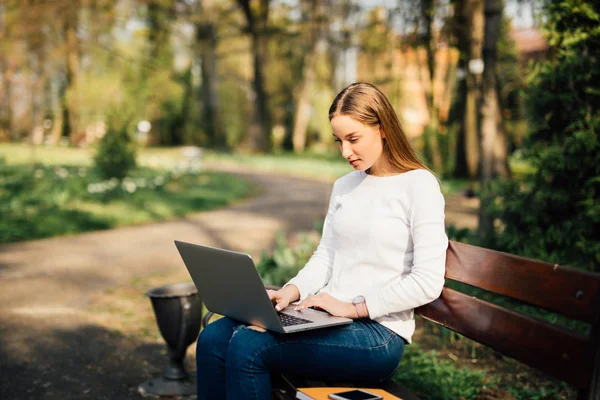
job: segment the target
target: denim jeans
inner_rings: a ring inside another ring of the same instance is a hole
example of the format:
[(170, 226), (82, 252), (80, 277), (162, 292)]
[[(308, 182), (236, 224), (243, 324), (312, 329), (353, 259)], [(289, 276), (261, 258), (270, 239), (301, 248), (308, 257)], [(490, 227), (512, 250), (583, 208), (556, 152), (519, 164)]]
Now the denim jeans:
[(396, 369), (404, 351), (404, 340), (397, 334), (380, 324), (369, 319), (359, 319), (348, 325), (289, 334), (255, 331), (240, 323), (227, 318), (223, 318), (208, 325), (200, 334), (197, 345), (197, 386), (199, 400), (212, 399), (271, 399), (271, 387), (270, 372), (278, 372), (306, 378), (367, 383), (380, 382), (390, 377)]

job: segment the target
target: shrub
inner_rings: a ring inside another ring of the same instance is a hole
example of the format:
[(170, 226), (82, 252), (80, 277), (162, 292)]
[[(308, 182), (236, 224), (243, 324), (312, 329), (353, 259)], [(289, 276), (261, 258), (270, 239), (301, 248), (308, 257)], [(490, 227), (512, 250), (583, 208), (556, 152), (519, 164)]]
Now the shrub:
[(118, 128), (109, 127), (108, 131), (102, 138), (98, 146), (97, 152), (94, 158), (95, 164), (101, 176), (107, 179), (116, 178), (120, 180), (126, 177), (129, 172), (136, 167), (136, 145), (133, 137), (128, 130), (128, 124), (123, 124)]

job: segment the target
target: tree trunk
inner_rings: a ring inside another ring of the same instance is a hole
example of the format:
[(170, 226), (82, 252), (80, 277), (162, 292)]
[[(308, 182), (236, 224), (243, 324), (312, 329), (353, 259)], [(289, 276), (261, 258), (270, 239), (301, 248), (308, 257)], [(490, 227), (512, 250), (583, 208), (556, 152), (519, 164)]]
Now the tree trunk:
[(202, 82), (200, 90), (202, 102), (202, 119), (201, 123), (204, 128), (208, 141), (209, 145), (216, 148), (226, 148), (226, 138), (222, 128), (219, 111), (217, 53), (216, 12), (213, 0), (203, 0), (201, 3), (200, 15), (201, 21), (196, 26), (196, 34), (198, 45), (198, 58), (201, 63), (201, 70)]
[(315, 68), (316, 58), (317, 58), (313, 51), (310, 54), (306, 55), (303, 69), (301, 86), (297, 100), (296, 111), (294, 121), (294, 126), (292, 136), (292, 140), (294, 152), (299, 153), (305, 150), (308, 126), (310, 118), (310, 95), (313, 90), (316, 74)]
[[(434, 85), (436, 74), (436, 55), (438, 44), (434, 34), (435, 6), (433, 0), (421, 0), (422, 14), (425, 23), (425, 31), (423, 43), (427, 53), (427, 73), (426, 78), (429, 82), (422, 82), (425, 89), (425, 94), (429, 115), (429, 121), (428, 128), (424, 133), (424, 140), (429, 151), (434, 170), (439, 173), (443, 173), (443, 163), (438, 139), (440, 123), (439, 118), (439, 108), (435, 100)], [(422, 73), (418, 76), (424, 77)], [(418, 55), (416, 59), (421, 59)]]
[(253, 90), (254, 94), (254, 103), (252, 121), (246, 139), (242, 142), (242, 147), (251, 152), (266, 152), (269, 148), (269, 136), (267, 119), (266, 100), (266, 94), (264, 88), (264, 76), (262, 70), (263, 64), (262, 60), (266, 49), (266, 38), (261, 35), (254, 35), (252, 39), (253, 60), (254, 70)]
[(499, 109), (496, 79), (496, 52), (502, 9), (502, 0), (485, 0), (485, 40), (483, 48), (484, 68), (481, 108), (481, 138), (480, 185), (482, 192), (479, 216), (479, 234), (482, 239), (490, 238), (493, 233), (493, 219), (487, 214), (487, 208), (491, 200), (486, 192), (493, 178), (494, 166), (494, 148), (497, 138), (499, 115)]
[[(508, 161), (508, 135), (503, 122), (502, 113), (503, 106), (500, 94), (500, 88), (496, 88), (498, 109), (497, 118), (497, 129), (496, 142), (494, 145), (494, 156), (493, 177), (508, 178), (511, 176), (510, 167)], [(497, 76), (495, 81), (498, 82)]]
[[(159, 0), (150, 0), (148, 3), (147, 18), (147, 22), (149, 26), (148, 33), (148, 63), (154, 67), (151, 69), (142, 69), (144, 75), (141, 80), (146, 81), (151, 78), (152, 70), (166, 69), (171, 70), (172, 56), (169, 52), (171, 29), (171, 22), (168, 18), (173, 11), (174, 3), (172, 0), (167, 1)], [(155, 142), (165, 145), (171, 145), (176, 144), (177, 139), (173, 127), (170, 123), (164, 123), (169, 119), (162, 117), (162, 103), (155, 114), (151, 116), (151, 133)]]
[(267, 25), (270, 0), (261, 0), (258, 15), (255, 16), (250, 6), (250, 0), (238, 0), (238, 4), (242, 7), (246, 19), (248, 32), (250, 33), (254, 72), (253, 86), (254, 96), (254, 102), (252, 121), (247, 135), (241, 145), (245, 150), (252, 152), (262, 152), (267, 151), (270, 147), (270, 143), (269, 120), (267, 112), (267, 95), (264, 86), (264, 80), (263, 67), (267, 52), (266, 51), (268, 38), (265, 31)]
[(3, 62), (2, 64), (2, 71), (0, 71), (2, 75), (2, 92), (0, 100), (0, 134), (5, 132), (12, 137), (12, 100), (11, 96), (12, 90), (12, 79), (13, 73), (10, 67), (6, 69)]
[(308, 125), (310, 118), (310, 96), (314, 89), (314, 85), (316, 80), (316, 65), (318, 58), (318, 49), (322, 36), (323, 31), (321, 23), (315, 21), (321, 19), (321, 8), (319, 7), (320, 1), (312, 0), (311, 5), (311, 20), (309, 26), (309, 44), (308, 53), (305, 55), (301, 81), (299, 85), (296, 110), (292, 138), (293, 149), (297, 153), (301, 152), (305, 150), (306, 144)]
[[(77, 35), (78, 15), (79, 5), (73, 5), (65, 10), (64, 30), (66, 37), (66, 79), (67, 85), (65, 89), (65, 94), (68, 92), (73, 96), (77, 90), (77, 85), (79, 77), (79, 47)], [(69, 103), (64, 95), (63, 98), (63, 136), (69, 137), (71, 144), (79, 132), (79, 116), (76, 99), (72, 99)]]
[(468, 22), (470, 19), (467, 7), (466, 0), (455, 0), (455, 19), (452, 28), (453, 37), (459, 52), (458, 71), (457, 78), (459, 81), (456, 99), (452, 106), (451, 115), (451, 120), (455, 120), (459, 121), (457, 132), (456, 144), (455, 161), (453, 176), (459, 178), (465, 178), (469, 177), (466, 155), (465, 127), (466, 105), (467, 89), (465, 72), (467, 67), (469, 48), (469, 41)]
[(507, 133), (502, 123), (498, 123), (496, 139), (494, 146), (493, 176), (503, 178), (510, 178), (511, 174), (510, 167), (508, 161), (508, 146)]
[(147, 21), (149, 25), (148, 36), (150, 62), (156, 67), (170, 68), (172, 60), (170, 54), (166, 53), (168, 52), (171, 32), (171, 27), (175, 5), (173, 0), (166, 1), (160, 0), (151, 0), (148, 4), (148, 17)]
[(479, 87), (481, 80), (480, 74), (471, 72), (469, 65), (469, 60), (480, 60), (482, 56), (482, 50), (484, 31), (484, 25), (483, 0), (467, 0), (467, 9), (470, 10), (469, 19), (469, 49), (467, 61), (466, 76), (466, 93), (464, 123), (464, 132), (465, 154), (467, 162), (468, 172), (470, 178), (475, 178), (478, 174), (479, 161), (478, 108), (480, 93)]
[[(0, 50), (0, 76), (2, 76), (2, 82), (0, 82), (0, 137), (11, 134), (11, 123), (12, 125), (10, 86), (11, 84), (12, 72), (5, 53), (6, 49), (2, 44), (6, 43), (10, 39), (6, 36), (7, 31), (5, 22), (0, 22), (0, 33)], [(6, 21), (6, 11), (4, 7), (0, 7), (0, 21)]]

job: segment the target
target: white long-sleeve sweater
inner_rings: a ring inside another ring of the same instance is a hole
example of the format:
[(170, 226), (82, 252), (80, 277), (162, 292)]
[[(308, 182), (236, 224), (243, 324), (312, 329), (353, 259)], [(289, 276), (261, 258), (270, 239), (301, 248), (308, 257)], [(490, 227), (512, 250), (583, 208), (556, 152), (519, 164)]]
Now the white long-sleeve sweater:
[(444, 225), (444, 201), (437, 179), (427, 170), (415, 170), (398, 175), (379, 177), (356, 171), (352, 172), (337, 180), (334, 185), (320, 243), (317, 249), (307, 264), (288, 284), (296, 284), (302, 299), (312, 294), (325, 292), (342, 301), (350, 301), (359, 294), (365, 297), (370, 317), (397, 333), (410, 343), (415, 329), (413, 309), (437, 298), (441, 292), (444, 282), (446, 251), (448, 243)]

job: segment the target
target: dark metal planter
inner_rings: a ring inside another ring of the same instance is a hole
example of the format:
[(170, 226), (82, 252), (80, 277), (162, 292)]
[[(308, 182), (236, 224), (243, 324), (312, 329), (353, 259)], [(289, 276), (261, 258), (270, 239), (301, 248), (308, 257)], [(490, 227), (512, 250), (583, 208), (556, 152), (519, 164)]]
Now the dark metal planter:
[(146, 293), (151, 300), (160, 332), (167, 343), (168, 355), (168, 362), (161, 376), (143, 383), (137, 388), (142, 395), (150, 394), (160, 396), (188, 396), (196, 393), (195, 380), (190, 378), (185, 369), (183, 363), (188, 346), (196, 340), (200, 329), (202, 308), (201, 299), (194, 284), (191, 282), (166, 285), (152, 289)]

